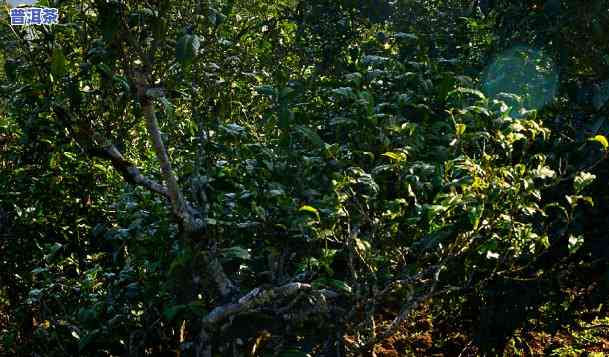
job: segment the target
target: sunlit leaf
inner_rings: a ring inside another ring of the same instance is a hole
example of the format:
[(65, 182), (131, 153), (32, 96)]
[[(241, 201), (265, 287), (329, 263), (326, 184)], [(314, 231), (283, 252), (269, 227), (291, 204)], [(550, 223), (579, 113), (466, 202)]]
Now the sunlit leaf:
[(590, 139), (591, 141), (595, 141), (601, 144), (603, 148), (603, 149), (607, 150), (609, 147), (609, 143), (606, 137), (602, 135), (597, 135)]
[(251, 259), (251, 255), (249, 251), (246, 249), (242, 247), (238, 246), (232, 246), (234, 247), (227, 248), (222, 251), (223, 256), (227, 258), (236, 258), (244, 260), (248, 260)]
[(591, 174), (587, 172), (582, 171), (577, 174), (574, 179), (574, 189), (576, 194), (578, 194), (582, 191), (588, 186), (596, 179), (596, 175)]

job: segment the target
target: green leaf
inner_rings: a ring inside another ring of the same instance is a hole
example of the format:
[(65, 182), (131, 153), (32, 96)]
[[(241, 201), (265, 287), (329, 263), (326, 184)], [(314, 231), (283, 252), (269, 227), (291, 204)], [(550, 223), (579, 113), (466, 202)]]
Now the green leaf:
[(17, 77), (17, 74), (18, 62), (7, 58), (4, 64), (4, 70), (7, 77), (10, 81), (14, 81)]
[(418, 128), (418, 124), (409, 122), (402, 124), (400, 128), (403, 131), (409, 132), (408, 133), (411, 137), (417, 129)]
[(233, 246), (222, 251), (222, 255), (226, 258), (235, 258), (244, 260), (248, 260), (251, 259), (251, 255), (248, 250), (243, 248), (244, 247), (237, 246)]
[(260, 85), (262, 86), (257, 86), (256, 89), (257, 93), (262, 95), (273, 96), (275, 95), (275, 90), (273, 86), (269, 85)]
[(350, 87), (341, 87), (332, 90), (332, 93), (339, 96), (349, 98), (353, 97), (354, 95), (353, 89)]
[(405, 40), (418, 40), (418, 36), (412, 33), (408, 33), (398, 32), (394, 34), (394, 36), (396, 39)]
[(543, 235), (540, 239), (539, 242), (541, 246), (545, 249), (546, 249), (550, 247), (549, 237), (547, 235)]
[(108, 77), (112, 78), (113, 77), (113, 73), (111, 69), (107, 64), (103, 63), (100, 63), (95, 66), (100, 70), (100, 71)]
[(492, 251), (490, 250), (489, 249), (486, 253), (486, 259), (498, 259), (500, 256), (500, 254)]
[(602, 135), (597, 135), (590, 139), (591, 141), (595, 141), (601, 144), (602, 145), (604, 150), (607, 150), (609, 147), (609, 143), (606, 137)]
[(175, 318), (177, 316), (185, 310), (186, 306), (184, 305), (175, 305), (167, 307), (163, 311), (163, 315), (167, 321), (173, 321)]
[(164, 95), (162, 89), (158, 88), (151, 88), (146, 91), (146, 95), (151, 97), (156, 98), (163, 104), (163, 108), (166, 115), (168, 119), (172, 120), (174, 117), (174, 107), (170, 100), (166, 97)]
[(312, 282), (312, 286), (316, 289), (321, 289), (325, 287), (330, 287), (348, 294), (352, 293), (352, 289), (346, 282), (339, 280), (321, 277), (317, 279)]
[(357, 86), (358, 86), (361, 84), (363, 77), (361, 73), (355, 72), (356, 73), (352, 73), (345, 75), (345, 79), (349, 82)]
[(53, 51), (51, 62), (51, 73), (56, 80), (59, 78), (64, 76), (66, 72), (66, 59), (64, 55), (62, 50), (56, 47)]
[(418, 250), (425, 251), (429, 251), (436, 248), (442, 243), (449, 238), (453, 236), (455, 229), (454, 225), (449, 225), (426, 235), (423, 237), (413, 245)]
[(569, 253), (572, 254), (576, 252), (582, 245), (584, 241), (584, 239), (581, 235), (576, 237), (572, 235), (571, 235), (568, 240), (568, 245)]
[(596, 175), (594, 175), (583, 171), (578, 173), (576, 177), (574, 179), (574, 189), (576, 194), (578, 194), (582, 191), (588, 186), (596, 179)]
[(164, 111), (166, 115), (169, 120), (173, 120), (174, 116), (174, 109), (173, 104), (165, 97), (163, 96), (159, 98), (159, 99), (163, 105)]
[(364, 174), (359, 177), (355, 180), (360, 184), (361, 184), (367, 188), (371, 194), (376, 195), (380, 190), (378, 183), (374, 180), (370, 174)]
[(190, 64), (194, 58), (198, 49), (199, 49), (200, 43), (197, 35), (185, 34), (180, 37), (176, 43), (176, 58), (178, 62), (184, 66), (186, 66)]
[(361, 63), (365, 65), (377, 65), (382, 64), (390, 60), (386, 57), (379, 56), (373, 55), (367, 55), (362, 57)]
[(448, 93), (448, 96), (451, 96), (455, 94), (469, 94), (477, 97), (481, 100), (486, 100), (486, 96), (480, 91), (475, 89), (460, 87), (459, 87), (454, 90)]
[(88, 346), (91, 342), (95, 341), (95, 339), (99, 337), (100, 333), (100, 329), (96, 329), (92, 331), (83, 336), (80, 340), (79, 345), (79, 351), (84, 351)]
[(371, 244), (369, 241), (358, 238), (355, 238), (356, 246), (358, 250), (360, 250), (361, 253), (363, 253), (371, 249)]
[(482, 205), (476, 205), (472, 207), (471, 208), (468, 214), (468, 217), (472, 225), (474, 230), (477, 230), (482, 216), (484, 211), (484, 204), (480, 204)]
[(306, 127), (302, 126), (299, 126), (295, 129), (313, 144), (318, 147), (322, 147), (324, 146), (324, 142), (320, 136), (314, 131)]
[(473, 112), (478, 114), (482, 114), (487, 117), (491, 117), (491, 113), (490, 112), (487, 108), (479, 106), (470, 106), (463, 109), (467, 112)]
[(198, 317), (202, 317), (208, 313), (208, 311), (204, 302), (205, 301), (192, 301), (194, 302), (190, 302), (187, 306), (187, 313), (192, 316), (193, 315)]
[(381, 155), (389, 158), (397, 162), (398, 163), (406, 160), (406, 154), (405, 154), (401, 152), (386, 152)]
[(535, 176), (542, 179), (553, 178), (557, 175), (556, 174), (555, 171), (550, 168), (546, 166), (542, 166), (535, 170)]
[(142, 290), (141, 284), (137, 282), (133, 282), (133, 283), (128, 284), (126, 288), (126, 296), (129, 298), (135, 298), (141, 294)]
[(456, 123), (455, 126), (457, 136), (462, 136), (464, 133), (466, 128), (466, 124), (460, 123)]
[(314, 214), (319, 220), (319, 213), (317, 209), (313, 207), (308, 205), (305, 205), (299, 208), (299, 212), (308, 212)]
[(126, 77), (122, 76), (114, 75), (113, 79), (116, 83), (120, 84), (120, 88), (126, 92), (129, 92), (130, 90), (130, 86), (128, 81)]
[(335, 288), (348, 294), (352, 293), (352, 288), (345, 282), (340, 280), (332, 279), (328, 279), (328, 283), (330, 286)]
[(65, 156), (71, 160), (75, 161), (76, 159), (76, 155), (70, 152), (63, 152), (64, 156)]
[(279, 126), (283, 131), (284, 137), (287, 141), (287, 135), (290, 124), (293, 120), (293, 116), (294, 116), (293, 112), (289, 109), (288, 104), (285, 100), (281, 100), (280, 102), (279, 109)]
[(589, 205), (593, 207), (594, 205), (594, 201), (591, 196), (571, 195), (566, 195), (565, 197), (567, 201), (571, 206), (573, 208), (577, 206), (579, 201), (582, 201), (589, 204)]
[(290, 97), (296, 91), (292, 88), (288, 87), (283, 87), (279, 92), (279, 97), (282, 99), (286, 99)]
[(398, 96), (397, 99), (398, 104), (403, 107), (409, 104), (411, 104), (412, 100), (412, 98), (410, 95), (403, 93)]

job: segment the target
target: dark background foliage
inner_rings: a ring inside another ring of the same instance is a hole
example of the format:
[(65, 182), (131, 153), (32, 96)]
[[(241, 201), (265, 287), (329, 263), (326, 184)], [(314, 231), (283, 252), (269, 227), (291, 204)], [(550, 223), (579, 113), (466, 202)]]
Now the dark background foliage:
[(547, 355), (564, 356), (609, 352), (607, 301), (609, 290), (607, 153), (609, 81), (608, 1), (532, 1), (332, 1), (318, 0), (100, 1), (40, 1), (60, 10), (58, 26), (11, 26), (5, 6), (0, 21), (0, 269), (0, 355), (56, 356), (75, 355), (138, 356), (142, 355), (245, 356)]

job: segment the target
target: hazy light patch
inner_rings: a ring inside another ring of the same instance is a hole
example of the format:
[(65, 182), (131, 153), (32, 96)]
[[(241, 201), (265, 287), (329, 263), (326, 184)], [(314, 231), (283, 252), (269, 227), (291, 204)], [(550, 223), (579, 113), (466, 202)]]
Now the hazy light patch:
[(554, 62), (551, 57), (539, 50), (523, 47), (515, 47), (498, 55), (482, 74), (483, 91), (488, 98), (504, 100), (506, 96), (499, 93), (508, 93), (513, 94), (512, 98), (521, 98), (521, 103), (517, 100), (507, 104), (512, 106), (512, 116), (518, 117), (519, 109), (539, 109), (552, 101), (556, 94), (558, 83), (558, 73)]
[[(0, 0), (0, 8), (4, 8), (6, 5), (10, 9), (18, 7), (30, 6), (37, 6), (39, 1), (37, 0)], [(10, 17), (6, 16), (2, 13), (0, 13), (0, 20), (5, 21), (3, 20), (10, 21)]]
[(8, 0), (4, 2), (10, 7), (13, 8), (23, 5), (31, 6), (33, 5), (37, 5), (38, 1), (36, 0)]

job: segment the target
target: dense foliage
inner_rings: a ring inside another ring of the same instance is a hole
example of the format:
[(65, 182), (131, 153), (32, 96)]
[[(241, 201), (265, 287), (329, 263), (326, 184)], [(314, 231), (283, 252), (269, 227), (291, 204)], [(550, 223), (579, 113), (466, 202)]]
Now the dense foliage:
[(60, 24), (49, 26), (11, 26), (6, 6), (0, 20), (0, 268), (0, 355), (69, 356), (132, 356), (149, 355), (244, 356), (550, 355), (563, 356), (609, 352), (609, 236), (608, 140), (609, 58), (609, 1), (323, 0), (275, 0), (139, 1), (87, 0), (39, 2), (59, 9)]

